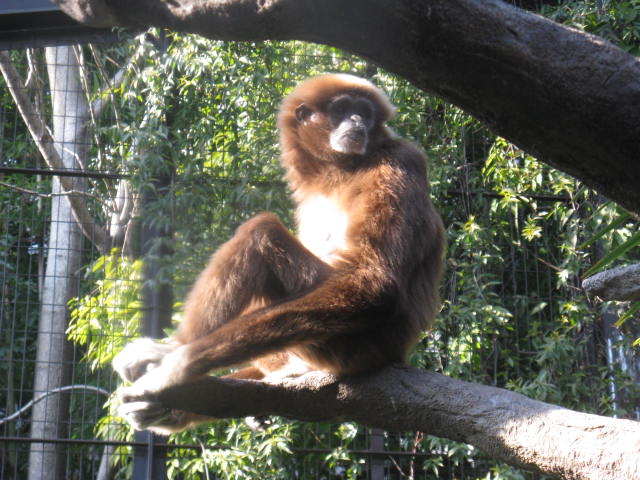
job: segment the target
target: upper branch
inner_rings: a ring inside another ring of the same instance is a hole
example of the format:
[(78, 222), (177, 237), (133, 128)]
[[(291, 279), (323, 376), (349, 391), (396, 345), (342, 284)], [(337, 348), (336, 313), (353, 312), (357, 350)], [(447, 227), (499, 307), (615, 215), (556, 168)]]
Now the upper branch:
[(275, 414), (308, 421), (351, 420), (361, 424), (393, 431), (414, 430), (475, 445), (490, 455), (515, 465), (568, 479), (621, 479), (640, 478), (640, 423), (581, 413), (533, 400), (506, 390), (459, 381), (436, 373), (402, 366), (392, 366), (371, 375), (340, 380), (329, 375), (316, 372), (275, 385), (260, 382), (208, 377), (161, 391), (156, 399), (166, 406), (219, 418)]
[(355, 52), (406, 78), (417, 86), (445, 98), (483, 121), (495, 131), (546, 162), (578, 178), (632, 211), (640, 212), (640, 102), (640, 61), (604, 40), (560, 25), (497, 0), (352, 0), (348, 2), (336, 0), (142, 0), (135, 2), (120, 0), (54, 0), (63, 10), (80, 21), (96, 25), (155, 26), (198, 33), (211, 38), (231, 40), (297, 39), (330, 44)]

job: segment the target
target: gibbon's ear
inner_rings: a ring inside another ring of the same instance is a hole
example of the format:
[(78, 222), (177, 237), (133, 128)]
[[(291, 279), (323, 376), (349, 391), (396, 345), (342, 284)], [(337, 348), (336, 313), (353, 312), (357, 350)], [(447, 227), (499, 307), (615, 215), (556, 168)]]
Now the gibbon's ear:
[(305, 105), (306, 104), (301, 104), (295, 109), (296, 118), (299, 122), (304, 123), (308, 121), (309, 117), (313, 114), (313, 110)]

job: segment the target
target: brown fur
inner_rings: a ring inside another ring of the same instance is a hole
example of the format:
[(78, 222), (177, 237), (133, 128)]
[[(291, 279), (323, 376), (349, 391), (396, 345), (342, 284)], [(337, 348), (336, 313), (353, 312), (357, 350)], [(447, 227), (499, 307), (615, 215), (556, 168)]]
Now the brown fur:
[[(312, 202), (320, 198), (347, 216), (344, 246), (324, 261), (313, 254), (271, 213), (262, 213), (241, 226), (234, 237), (220, 248), (197, 280), (187, 300), (184, 319), (173, 340), (186, 347), (187, 376), (202, 375), (216, 368), (252, 362), (256, 363), (233, 377), (256, 378), (282, 367), (293, 354), (314, 368), (345, 376), (379, 368), (390, 363), (403, 361), (423, 330), (429, 327), (438, 307), (438, 286), (441, 274), (444, 243), (442, 223), (430, 200), (424, 156), (412, 145), (395, 137), (384, 124), (394, 112), (385, 95), (371, 85), (349, 76), (329, 75), (310, 79), (294, 90), (283, 102), (278, 119), (282, 150), (282, 159), (298, 210), (299, 224), (310, 221), (304, 216)], [(327, 142), (331, 127), (324, 113), (332, 99), (341, 93), (368, 98), (375, 108), (375, 122), (369, 131), (369, 141), (365, 155), (349, 155), (333, 152)], [(303, 104), (317, 114), (311, 122), (297, 120), (295, 109)]]

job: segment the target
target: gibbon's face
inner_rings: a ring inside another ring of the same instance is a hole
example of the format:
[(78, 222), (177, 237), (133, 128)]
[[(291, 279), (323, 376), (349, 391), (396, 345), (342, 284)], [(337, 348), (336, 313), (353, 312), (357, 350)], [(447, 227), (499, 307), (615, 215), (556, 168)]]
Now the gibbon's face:
[(334, 99), (328, 107), (327, 114), (332, 127), (330, 135), (330, 146), (337, 153), (363, 155), (367, 149), (369, 134), (374, 122), (374, 110), (369, 100), (360, 97), (353, 97), (349, 95), (343, 95)]
[(315, 111), (304, 103), (296, 108), (296, 118), (303, 128), (316, 130), (316, 134), (321, 132), (329, 135), (324, 140), (334, 153), (349, 155), (365, 155), (369, 143), (371, 130), (375, 124), (375, 109), (373, 103), (366, 97), (348, 94), (342, 94), (332, 99), (325, 108)]
[(285, 98), (281, 106), (278, 121), (281, 143), (285, 157), (292, 151), (322, 162), (340, 162), (345, 159), (355, 160), (359, 157), (366, 157), (374, 153), (389, 135), (384, 125), (393, 115), (395, 110), (384, 93), (368, 81), (348, 74), (329, 74), (310, 78), (299, 85)]

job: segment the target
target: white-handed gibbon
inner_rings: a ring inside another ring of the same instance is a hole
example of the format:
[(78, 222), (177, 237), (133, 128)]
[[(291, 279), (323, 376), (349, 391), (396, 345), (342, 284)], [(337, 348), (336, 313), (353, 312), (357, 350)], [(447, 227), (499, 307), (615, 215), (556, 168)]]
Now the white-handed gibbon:
[(144, 398), (145, 392), (154, 392), (206, 374), (217, 368), (248, 365), (231, 376), (243, 379), (261, 379), (269, 375), (300, 373), (311, 370), (322, 370), (343, 376), (374, 370), (404, 360), (424, 329), (428, 328), (438, 308), (438, 288), (442, 270), (444, 242), (443, 224), (431, 201), (424, 157), (415, 146), (396, 137), (385, 125), (395, 111), (386, 96), (372, 84), (355, 76), (336, 74), (311, 78), (297, 87), (282, 103), (278, 120), (283, 164), (296, 206), (297, 236), (292, 235), (274, 214), (262, 213), (240, 226), (235, 235), (215, 253), (195, 283), (185, 303), (184, 318), (174, 335), (162, 343), (143, 338), (128, 345), (113, 363), (118, 373), (134, 384), (122, 390), (122, 413), (136, 427), (169, 433), (208, 419), (187, 412), (170, 410)]

